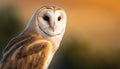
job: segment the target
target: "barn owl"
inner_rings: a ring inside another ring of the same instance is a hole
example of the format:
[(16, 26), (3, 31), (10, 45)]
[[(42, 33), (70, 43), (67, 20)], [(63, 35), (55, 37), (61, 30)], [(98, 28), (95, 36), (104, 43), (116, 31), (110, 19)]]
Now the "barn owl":
[(65, 31), (66, 25), (66, 14), (63, 8), (56, 6), (44, 6), (40, 8), (36, 10), (36, 11), (31, 18), (28, 24), (24, 30), (24, 31), (19, 34), (19, 35), (10, 40), (10, 41), (6, 47), (3, 51), (3, 58), (1, 60), (0, 65), (0, 69), (47, 69), (50, 63), (52, 58), (54, 55), (56, 51), (59, 47), (61, 41)]

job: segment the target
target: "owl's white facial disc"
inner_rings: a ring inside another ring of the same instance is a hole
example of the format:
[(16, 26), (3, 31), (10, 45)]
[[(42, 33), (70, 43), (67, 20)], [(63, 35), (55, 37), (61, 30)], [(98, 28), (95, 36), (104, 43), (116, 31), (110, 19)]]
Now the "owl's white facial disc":
[(64, 33), (66, 25), (66, 16), (65, 12), (62, 8), (54, 6), (46, 6), (48, 7), (44, 7), (40, 9), (37, 15), (38, 15), (37, 18), (38, 23), (40, 31), (41, 31), (48, 36), (52, 36), (50, 37), (60, 35)]

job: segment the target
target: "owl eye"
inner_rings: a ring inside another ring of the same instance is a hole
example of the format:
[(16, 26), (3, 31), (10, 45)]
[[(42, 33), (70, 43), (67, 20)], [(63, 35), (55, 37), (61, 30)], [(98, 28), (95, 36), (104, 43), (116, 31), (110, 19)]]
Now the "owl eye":
[(44, 16), (43, 19), (48, 22), (50, 21), (49, 17), (48, 16)]
[(61, 20), (61, 16), (59, 16), (58, 19), (59, 22)]

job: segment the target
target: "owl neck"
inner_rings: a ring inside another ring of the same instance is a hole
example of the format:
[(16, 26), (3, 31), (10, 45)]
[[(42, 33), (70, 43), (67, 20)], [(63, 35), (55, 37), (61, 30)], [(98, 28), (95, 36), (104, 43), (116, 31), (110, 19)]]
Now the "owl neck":
[(38, 36), (39, 35), (43, 38), (47, 39), (52, 42), (53, 45), (57, 47), (55, 48), (58, 49), (63, 36), (64, 32), (62, 34), (55, 36), (51, 36), (53, 37), (49, 36), (42, 31), (40, 29), (39, 31), (37, 27), (33, 27), (35, 25), (31, 25), (33, 26), (31, 28), (29, 25), (29, 27), (25, 29), (24, 33), (36, 35)]
[(62, 36), (60, 35), (61, 36), (49, 37), (49, 38), (56, 47), (58, 50), (61, 40), (62, 40)]

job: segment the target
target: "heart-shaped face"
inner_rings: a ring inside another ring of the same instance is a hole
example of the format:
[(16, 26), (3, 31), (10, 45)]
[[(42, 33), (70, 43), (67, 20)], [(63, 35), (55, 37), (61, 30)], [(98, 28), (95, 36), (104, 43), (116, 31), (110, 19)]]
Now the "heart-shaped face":
[(36, 16), (37, 14), (37, 21), (40, 31), (41, 31), (48, 36), (52, 36), (50, 37), (60, 35), (64, 33), (66, 25), (66, 15), (65, 11), (61, 8), (56, 6), (45, 6), (41, 8), (40, 8), (37, 13)]

